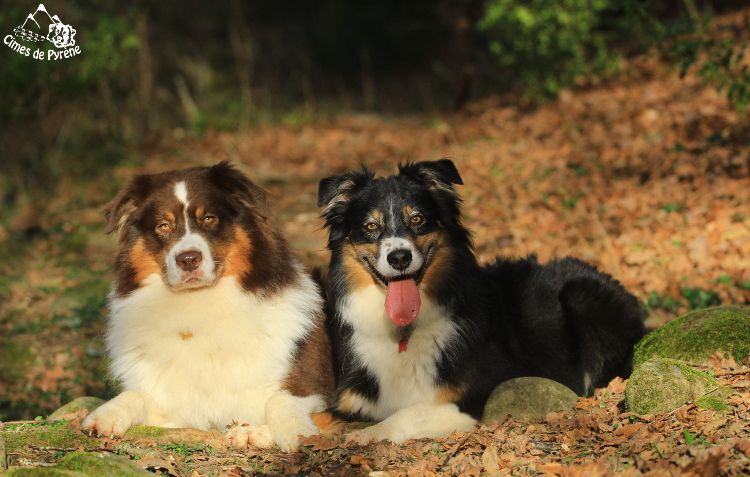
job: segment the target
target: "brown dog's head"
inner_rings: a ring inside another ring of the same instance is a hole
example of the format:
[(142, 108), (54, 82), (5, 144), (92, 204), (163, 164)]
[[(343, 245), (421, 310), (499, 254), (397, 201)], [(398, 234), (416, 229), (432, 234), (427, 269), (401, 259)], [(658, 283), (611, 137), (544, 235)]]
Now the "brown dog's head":
[[(107, 232), (118, 231), (118, 254), (116, 264), (116, 293), (127, 293), (137, 288), (148, 277), (157, 273), (171, 289), (178, 291), (213, 286), (222, 276), (237, 275), (249, 289), (259, 281), (258, 273), (273, 274), (265, 278), (265, 282), (274, 282), (273, 263), (279, 256), (279, 247), (286, 248), (285, 242), (267, 223), (265, 215), (265, 192), (225, 161), (212, 167), (199, 167), (138, 176), (131, 181), (106, 208)], [(287, 261), (277, 266), (283, 275)]]

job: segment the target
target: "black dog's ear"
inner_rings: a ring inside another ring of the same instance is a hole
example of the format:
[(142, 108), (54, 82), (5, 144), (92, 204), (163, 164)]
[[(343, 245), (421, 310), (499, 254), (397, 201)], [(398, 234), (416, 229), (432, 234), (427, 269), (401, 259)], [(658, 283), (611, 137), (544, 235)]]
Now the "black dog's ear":
[(399, 165), (399, 174), (402, 175), (415, 177), (425, 181), (430, 184), (432, 188), (454, 192), (453, 188), (453, 184), (463, 185), (463, 182), (453, 162), (449, 159), (444, 158), (436, 161), (424, 161)]
[(344, 173), (336, 176), (332, 176), (322, 179), (319, 184), (317, 204), (318, 207), (326, 206), (327, 211), (337, 204), (342, 204), (348, 202), (351, 197), (351, 192), (374, 178), (374, 173), (363, 167), (361, 171)]
[(361, 171), (347, 173), (322, 179), (319, 184), (318, 199), (318, 207), (324, 207), (322, 214), (326, 226), (329, 230), (329, 248), (333, 247), (335, 243), (345, 238), (349, 233), (345, 217), (346, 211), (353, 192), (372, 180), (375, 174), (363, 167)]
[(265, 190), (253, 182), (245, 175), (227, 161), (223, 161), (210, 168), (209, 174), (214, 184), (227, 191), (242, 204), (247, 207), (254, 207), (258, 210), (264, 218), (267, 214), (267, 194)]
[(128, 218), (145, 199), (152, 189), (152, 180), (150, 175), (140, 175), (132, 179), (130, 183), (117, 194), (117, 196), (104, 206), (105, 220), (105, 232), (109, 234), (122, 228)]

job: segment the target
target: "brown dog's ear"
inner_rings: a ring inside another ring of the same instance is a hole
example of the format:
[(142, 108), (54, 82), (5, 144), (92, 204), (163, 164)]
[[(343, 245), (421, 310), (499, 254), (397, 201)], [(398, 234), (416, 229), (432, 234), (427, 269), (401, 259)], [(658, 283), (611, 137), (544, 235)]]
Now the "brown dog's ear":
[(141, 175), (135, 177), (129, 184), (118, 193), (116, 197), (112, 200), (104, 207), (105, 217), (105, 232), (108, 234), (121, 229), (129, 217), (148, 195), (152, 187), (151, 175)]
[(214, 184), (227, 191), (242, 204), (247, 207), (254, 207), (260, 212), (263, 217), (267, 217), (267, 194), (265, 190), (253, 182), (245, 175), (227, 161), (223, 161), (210, 168), (209, 174)]
[(445, 158), (434, 161), (424, 161), (399, 165), (399, 175), (411, 176), (427, 182), (434, 189), (443, 190), (449, 192), (454, 193), (453, 184), (463, 185), (463, 182), (454, 164), (450, 159)]

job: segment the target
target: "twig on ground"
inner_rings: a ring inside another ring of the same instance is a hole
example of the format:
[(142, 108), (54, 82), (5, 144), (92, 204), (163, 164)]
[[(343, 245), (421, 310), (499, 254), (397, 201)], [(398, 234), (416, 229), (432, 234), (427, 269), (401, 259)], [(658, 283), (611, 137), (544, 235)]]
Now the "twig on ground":
[(459, 440), (443, 458), (442, 462), (440, 464), (441, 467), (445, 465), (458, 451), (468, 440), (472, 434), (467, 432), (465, 436)]

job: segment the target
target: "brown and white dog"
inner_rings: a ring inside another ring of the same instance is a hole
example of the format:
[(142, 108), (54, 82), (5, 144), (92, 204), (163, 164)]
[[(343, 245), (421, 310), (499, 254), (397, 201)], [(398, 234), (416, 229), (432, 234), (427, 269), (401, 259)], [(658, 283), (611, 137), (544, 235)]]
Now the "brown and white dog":
[(83, 429), (103, 435), (119, 435), (135, 424), (220, 430), (232, 422), (248, 423), (230, 430), (229, 438), (237, 445), (279, 446), (283, 451), (297, 448), (299, 436), (318, 433), (310, 414), (324, 410), (333, 389), (332, 363), (319, 289), (291, 254), (286, 241), (265, 215), (265, 192), (229, 164), (222, 162), (212, 167), (198, 167), (136, 177), (107, 207), (107, 232), (118, 231), (118, 248), (111, 294), (107, 345), (113, 376), (121, 381), (125, 391), (90, 414), (83, 423)]

